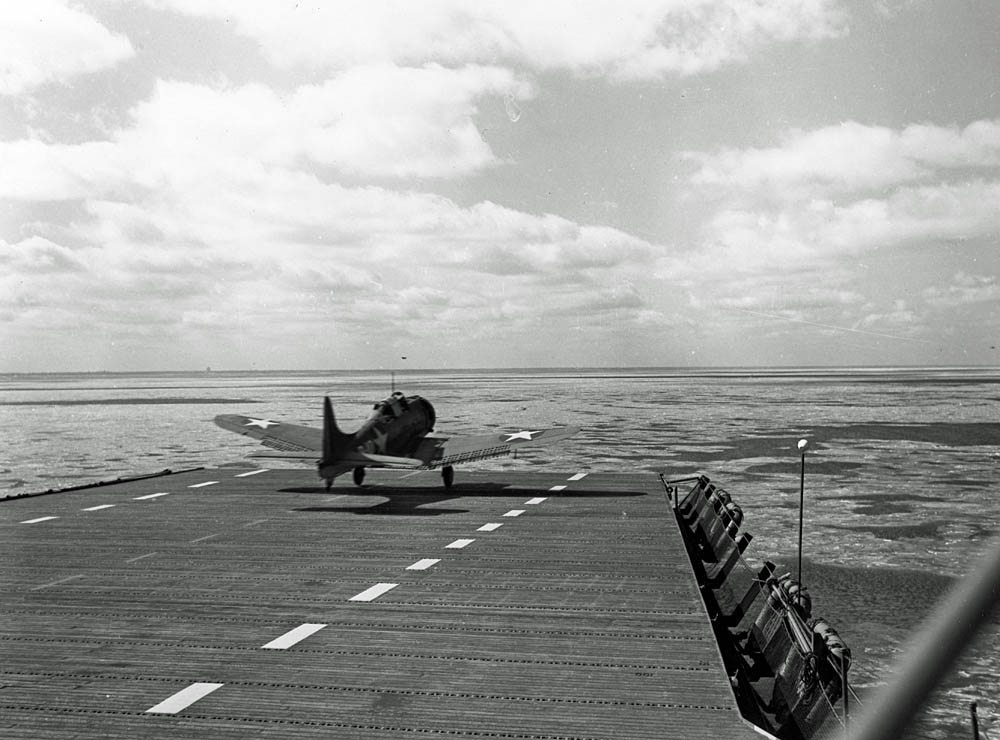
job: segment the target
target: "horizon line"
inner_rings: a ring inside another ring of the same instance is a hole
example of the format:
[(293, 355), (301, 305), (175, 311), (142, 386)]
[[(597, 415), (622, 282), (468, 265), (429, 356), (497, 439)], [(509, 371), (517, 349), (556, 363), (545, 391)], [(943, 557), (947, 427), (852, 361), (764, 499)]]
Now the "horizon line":
[(808, 364), (804, 365), (637, 365), (615, 366), (588, 365), (516, 366), (493, 367), (489, 366), (449, 367), (420, 367), (312, 368), (295, 369), (291, 368), (225, 368), (185, 369), (55, 370), (20, 370), (0, 371), (0, 377), (22, 375), (117, 375), (196, 374), (205, 375), (235, 373), (301, 373), (374, 374), (390, 372), (405, 374), (420, 373), (533, 372), (621, 372), (650, 371), (691, 372), (810, 372), (832, 371), (877, 372), (928, 370), (940, 371), (985, 370), (1000, 370), (1000, 364), (939, 365), (931, 364), (912, 365), (898, 364), (828, 365)]

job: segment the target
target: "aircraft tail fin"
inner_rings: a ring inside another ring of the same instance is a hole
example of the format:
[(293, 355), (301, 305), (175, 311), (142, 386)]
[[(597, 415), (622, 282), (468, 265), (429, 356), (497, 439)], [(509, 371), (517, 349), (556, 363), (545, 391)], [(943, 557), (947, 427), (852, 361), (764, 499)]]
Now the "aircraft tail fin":
[(354, 435), (342, 432), (337, 425), (330, 400), (328, 396), (324, 398), (322, 444), (322, 454), (321, 465), (334, 463), (351, 451)]

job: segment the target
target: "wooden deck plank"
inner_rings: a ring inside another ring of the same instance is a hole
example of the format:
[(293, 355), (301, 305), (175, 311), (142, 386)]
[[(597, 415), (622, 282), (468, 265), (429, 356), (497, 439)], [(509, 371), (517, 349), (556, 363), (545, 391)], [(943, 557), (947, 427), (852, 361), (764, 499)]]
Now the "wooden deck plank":
[[(0, 638), (0, 725), (5, 737), (59, 739), (85, 736), (171, 738), (286, 737), (396, 737), (417, 732), (428, 737), (567, 738), (757, 738), (739, 716), (672, 516), (656, 476), (593, 474), (575, 481), (570, 473), (459, 473), (454, 490), (443, 492), (437, 473), (371, 471), (364, 490), (340, 483), (327, 495), (311, 471), (273, 471), (237, 479), (240, 470), (223, 468), (0, 503), (0, 552), (8, 565), (0, 574), (5, 601)], [(146, 710), (198, 681), (223, 685), (174, 715), (147, 715)], [(283, 650), (262, 646), (307, 623), (324, 625)], [(380, 582), (398, 584), (370, 602), (352, 602), (349, 598)], [(406, 570), (420, 559), (438, 560), (422, 571)], [(446, 547), (460, 539), (473, 540), (460, 550)], [(482, 532), (490, 521), (504, 526)]]

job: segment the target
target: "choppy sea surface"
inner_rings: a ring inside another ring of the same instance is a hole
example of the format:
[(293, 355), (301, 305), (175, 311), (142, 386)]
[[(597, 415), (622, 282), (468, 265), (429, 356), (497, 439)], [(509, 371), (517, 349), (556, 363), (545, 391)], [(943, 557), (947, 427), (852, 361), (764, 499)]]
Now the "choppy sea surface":
[[(813, 596), (814, 610), (836, 626), (853, 651), (852, 681), (863, 698), (888, 679), (906, 641), (958, 577), (967, 573), (1000, 524), (1000, 368), (875, 369), (708, 369), (407, 371), (396, 375), (396, 388), (428, 398), (437, 410), (439, 432), (455, 434), (571, 424), (583, 427), (579, 435), (544, 451), (476, 464), (478, 469), (523, 469), (535, 466), (568, 471), (656, 471), (669, 478), (704, 472), (733, 495), (746, 514), (743, 528), (756, 536), (748, 552), (754, 560), (771, 559), (788, 571), (795, 567), (798, 531), (799, 467), (798, 439), (808, 438), (803, 580)], [(316, 372), (247, 372), (0, 375), (0, 496), (42, 491), (161, 470), (232, 464), (256, 448), (249, 440), (217, 428), (210, 420), (219, 413), (239, 413), (319, 426), (322, 395), (330, 395), (341, 426), (352, 430), (390, 389), (386, 373)], [(968, 704), (975, 699), (992, 735), (1000, 735), (1000, 628), (995, 620), (946, 677), (911, 735), (915, 738), (969, 737)]]

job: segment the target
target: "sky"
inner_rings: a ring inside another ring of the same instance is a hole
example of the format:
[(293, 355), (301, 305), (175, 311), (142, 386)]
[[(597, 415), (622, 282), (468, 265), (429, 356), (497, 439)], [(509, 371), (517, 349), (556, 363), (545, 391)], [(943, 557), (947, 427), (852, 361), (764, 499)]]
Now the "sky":
[(247, 0), (35, 0), (0, 5), (0, 307), (0, 372), (515, 367), (1000, 365), (1000, 16), (991, 0), (549, 0), (304, 2)]

